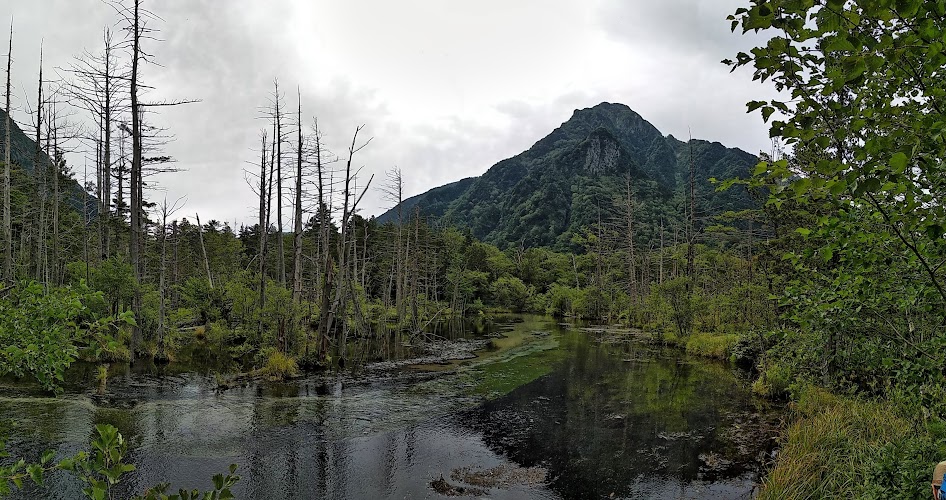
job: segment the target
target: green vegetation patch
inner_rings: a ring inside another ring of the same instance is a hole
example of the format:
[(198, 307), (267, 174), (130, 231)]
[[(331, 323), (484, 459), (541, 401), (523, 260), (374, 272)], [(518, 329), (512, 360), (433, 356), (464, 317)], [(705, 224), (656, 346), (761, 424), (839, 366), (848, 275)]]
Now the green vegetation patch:
[(566, 352), (557, 336), (547, 334), (543, 336), (526, 341), (502, 354), (486, 358), (483, 362), (471, 364), (470, 369), (460, 373), (461, 377), (471, 377), (469, 393), (476, 395), (483, 395), (489, 398), (495, 398), (506, 394), (549, 373), (557, 363), (564, 359)]
[(685, 345), (686, 353), (694, 355), (718, 359), (727, 359), (731, 353), (732, 349), (739, 340), (739, 336), (735, 334), (716, 335), (710, 334), (697, 334), (688, 338)]

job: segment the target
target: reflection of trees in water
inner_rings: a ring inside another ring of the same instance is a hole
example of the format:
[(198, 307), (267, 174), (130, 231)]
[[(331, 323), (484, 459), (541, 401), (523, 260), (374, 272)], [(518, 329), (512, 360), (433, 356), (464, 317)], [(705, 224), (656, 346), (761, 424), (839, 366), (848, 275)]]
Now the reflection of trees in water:
[[(571, 332), (562, 341), (568, 355), (551, 373), (485, 405), (472, 413), (471, 426), (484, 433), (488, 444), (523, 466), (548, 466), (553, 488), (567, 497), (588, 497), (626, 491), (637, 481), (664, 478), (686, 483), (699, 478), (701, 453), (725, 449), (717, 437), (717, 429), (725, 424), (723, 413), (747, 408), (748, 396), (730, 371), (718, 364), (703, 361), (685, 362), (676, 355), (656, 352), (646, 345), (631, 343), (601, 344), (590, 342), (588, 334)], [(735, 469), (730, 474), (735, 475), (743, 471)]]

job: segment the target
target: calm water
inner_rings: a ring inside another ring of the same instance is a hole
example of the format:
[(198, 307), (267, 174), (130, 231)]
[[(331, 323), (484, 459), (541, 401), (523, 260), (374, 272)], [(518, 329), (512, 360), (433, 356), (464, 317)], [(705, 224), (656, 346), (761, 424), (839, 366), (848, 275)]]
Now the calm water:
[[(724, 365), (686, 358), (674, 352), (564, 327), (547, 318), (528, 318), (504, 330), (505, 336), (479, 358), (445, 366), (362, 369), (279, 384), (257, 382), (218, 392), (215, 377), (199, 371), (154, 373), (127, 370), (109, 380), (105, 395), (96, 395), (94, 382), (76, 382), (62, 398), (44, 398), (20, 389), (5, 389), (0, 401), (0, 418), (17, 423), (10, 450), (33, 457), (49, 447), (68, 454), (86, 447), (95, 423), (115, 424), (132, 444), (129, 458), (137, 467), (124, 486), (133, 491), (170, 479), (174, 488), (208, 487), (210, 477), (236, 462), (243, 478), (234, 492), (241, 498), (445, 498), (430, 485), (442, 477), (453, 487), (478, 487), (477, 498), (750, 498), (761, 460), (769, 451), (768, 433), (759, 433), (768, 416), (754, 407), (743, 381)], [(67, 475), (56, 475), (43, 490), (31, 490), (19, 498), (78, 498), (81, 486)], [(80, 369), (75, 379), (90, 380)]]

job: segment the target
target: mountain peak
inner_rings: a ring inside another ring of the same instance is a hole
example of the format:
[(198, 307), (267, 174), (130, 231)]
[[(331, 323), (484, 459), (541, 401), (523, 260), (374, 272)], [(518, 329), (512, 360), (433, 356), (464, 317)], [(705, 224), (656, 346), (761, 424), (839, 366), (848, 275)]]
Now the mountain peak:
[[(570, 118), (523, 153), (497, 163), (481, 176), (438, 188), (404, 201), (403, 206), (413, 207), (428, 216), (441, 217), (468, 228), (478, 238), (501, 246), (549, 246), (568, 248), (574, 237), (598, 221), (602, 209), (621, 201), (630, 185), (636, 202), (641, 208), (638, 233), (642, 244), (655, 241), (660, 222), (670, 226), (681, 223), (681, 212), (675, 207), (685, 185), (691, 153), (698, 172), (697, 198), (701, 200), (700, 212), (709, 215), (748, 207), (752, 203), (745, 194), (733, 190), (717, 194), (707, 178), (727, 178), (747, 174), (756, 161), (751, 155), (703, 141), (690, 141), (693, 149), (684, 151), (675, 139), (662, 133), (628, 106), (618, 103), (602, 102), (592, 107), (575, 110)], [(393, 220), (392, 210), (378, 220)]]

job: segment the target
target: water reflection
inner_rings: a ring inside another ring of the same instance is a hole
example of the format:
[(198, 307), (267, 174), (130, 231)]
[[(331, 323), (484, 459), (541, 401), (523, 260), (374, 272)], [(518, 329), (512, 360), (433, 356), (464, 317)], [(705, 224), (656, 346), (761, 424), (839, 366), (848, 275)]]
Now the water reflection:
[(764, 436), (740, 434), (743, 421), (759, 419), (742, 384), (721, 364), (685, 361), (675, 352), (661, 352), (638, 343), (601, 344), (589, 341), (587, 333), (571, 331), (563, 334), (564, 351), (570, 353), (548, 374), (470, 412), (470, 428), (482, 432), (488, 445), (523, 466), (541, 465), (549, 469), (549, 487), (567, 498), (685, 498), (712, 493), (711, 498), (741, 498), (750, 496), (761, 456), (769, 450)]
[[(27, 433), (18, 433), (11, 450), (34, 457), (50, 446), (68, 454), (85, 446), (95, 423), (115, 424), (132, 444), (131, 459), (139, 468), (124, 486), (126, 493), (173, 478), (173, 488), (206, 488), (212, 475), (237, 462), (243, 478), (235, 492), (242, 498), (438, 498), (429, 482), (463, 467), (481, 470), (506, 464), (547, 468), (548, 485), (517, 485), (489, 489), (490, 498), (574, 498), (629, 497), (673, 498), (694, 495), (737, 498), (750, 493), (760, 446), (746, 446), (730, 430), (753, 413), (745, 389), (724, 366), (704, 362), (685, 363), (672, 354), (631, 343), (601, 344), (584, 332), (567, 331), (549, 319), (531, 318), (514, 326), (508, 346), (450, 372), (428, 373), (406, 370), (357, 376), (346, 373), (310, 378), (288, 384), (255, 383), (220, 392), (208, 370), (183, 372), (170, 367), (163, 373), (129, 371), (109, 383), (107, 395), (99, 397), (89, 388), (58, 399), (32, 397), (0, 398), (0, 418), (16, 420)], [(44, 490), (29, 490), (18, 498), (77, 498), (80, 485), (58, 474)], [(496, 398), (483, 404), (482, 394)]]

